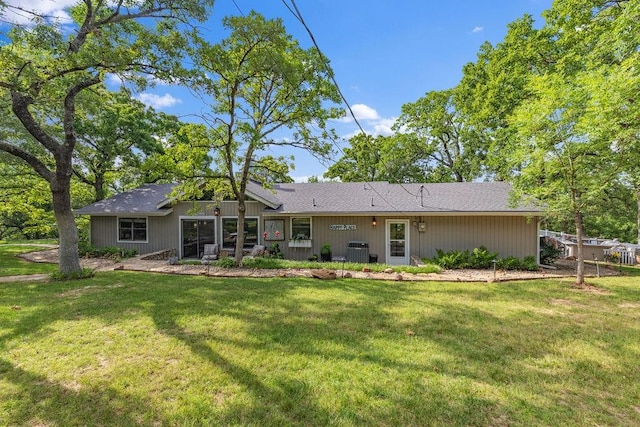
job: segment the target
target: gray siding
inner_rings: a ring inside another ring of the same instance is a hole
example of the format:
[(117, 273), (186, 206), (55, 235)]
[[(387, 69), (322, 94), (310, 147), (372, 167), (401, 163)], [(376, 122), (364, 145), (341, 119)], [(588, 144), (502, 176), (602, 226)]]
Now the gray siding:
[[(322, 244), (330, 242), (333, 256), (346, 256), (348, 241), (366, 241), (369, 245), (369, 253), (378, 255), (378, 262), (385, 263), (385, 219), (409, 219), (409, 230), (410, 254), (422, 258), (430, 258), (436, 255), (436, 249), (449, 250), (471, 250), (476, 247), (485, 246), (488, 250), (499, 253), (500, 257), (513, 256), (521, 258), (531, 255), (537, 256), (538, 242), (536, 218), (530, 219), (520, 216), (437, 216), (429, 217), (395, 216), (376, 216), (377, 226), (372, 226), (372, 216), (324, 216), (312, 218), (312, 248), (288, 248), (288, 241), (291, 235), (289, 216), (264, 216), (259, 221), (260, 242), (264, 228), (264, 218), (282, 218), (284, 222), (284, 240), (263, 242), (267, 247), (277, 242), (287, 259), (305, 259), (314, 254), (319, 255)], [(117, 242), (117, 216), (95, 216), (91, 218), (91, 243), (96, 246), (116, 246), (128, 249), (135, 249), (142, 254), (167, 249), (175, 249), (180, 254), (180, 217), (213, 217), (214, 204), (204, 202), (191, 203), (178, 203), (171, 214), (164, 217), (148, 217), (148, 243), (131, 243)], [(237, 203), (231, 201), (220, 204), (221, 217), (237, 217)], [(246, 216), (252, 217), (260, 216), (265, 206), (258, 202), (248, 202)], [(330, 225), (355, 225), (357, 229), (346, 231), (331, 230)], [(219, 242), (221, 232), (221, 222), (216, 219), (216, 233)], [(421, 221), (426, 224), (426, 231), (418, 232), (418, 225)]]
[[(518, 216), (494, 216), (424, 217), (420, 218), (407, 216), (376, 216), (377, 226), (372, 226), (372, 216), (360, 217), (341, 216), (337, 217), (312, 217), (312, 248), (288, 248), (288, 240), (290, 236), (290, 219), (285, 217), (285, 240), (278, 242), (286, 258), (297, 259), (305, 259), (314, 254), (319, 255), (322, 244), (330, 242), (333, 256), (346, 256), (348, 241), (366, 241), (369, 245), (369, 253), (378, 255), (378, 261), (384, 264), (386, 248), (385, 220), (389, 219), (400, 220), (405, 219), (409, 220), (409, 239), (410, 255), (425, 258), (435, 257), (437, 249), (448, 250), (470, 250), (483, 245), (489, 250), (498, 253), (500, 257), (513, 256), (520, 258), (531, 255), (536, 256), (538, 251), (537, 220)], [(331, 224), (356, 225), (356, 230), (338, 231), (329, 229)], [(426, 231), (418, 232), (418, 225), (421, 221), (426, 224)], [(267, 246), (274, 242), (267, 241)]]
[[(134, 242), (117, 242), (118, 233), (117, 229), (118, 217), (114, 216), (92, 216), (90, 226), (91, 244), (98, 247), (115, 246), (127, 249), (136, 249), (140, 255), (167, 249), (174, 249), (180, 254), (180, 217), (214, 216), (213, 212), (215, 205), (210, 202), (182, 202), (175, 205), (171, 214), (163, 217), (147, 216), (147, 234), (148, 242), (144, 243)], [(221, 211), (220, 216), (237, 216), (237, 202), (231, 201), (224, 201), (219, 206)], [(259, 216), (264, 207), (260, 202), (247, 202), (246, 216)], [(220, 222), (217, 220), (216, 229), (217, 235), (220, 236)], [(121, 217), (138, 217), (135, 215), (121, 215)]]
[(498, 252), (500, 257), (513, 256), (521, 258), (532, 255), (537, 257), (538, 245), (537, 218), (528, 219), (524, 217), (512, 216), (471, 216), (467, 217), (430, 217), (423, 219), (428, 229), (423, 233), (413, 233), (418, 235), (419, 257), (430, 258), (436, 255), (436, 249), (449, 250), (470, 250), (476, 247), (485, 246), (489, 251)]

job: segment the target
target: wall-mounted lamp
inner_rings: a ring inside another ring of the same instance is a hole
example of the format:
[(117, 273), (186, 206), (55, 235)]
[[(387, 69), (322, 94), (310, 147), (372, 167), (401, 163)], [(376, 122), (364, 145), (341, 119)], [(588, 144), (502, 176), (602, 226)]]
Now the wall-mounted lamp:
[(372, 219), (372, 226), (375, 226), (373, 227), (377, 226), (377, 220), (375, 216)]
[(214, 216), (220, 216), (220, 209), (219, 207), (215, 207), (213, 211)]

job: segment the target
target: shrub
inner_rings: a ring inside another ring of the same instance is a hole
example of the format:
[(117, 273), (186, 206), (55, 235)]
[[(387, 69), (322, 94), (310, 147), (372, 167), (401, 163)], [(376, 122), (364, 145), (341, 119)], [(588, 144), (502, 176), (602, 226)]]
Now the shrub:
[(481, 246), (478, 248), (474, 248), (472, 252), (466, 251), (451, 251), (445, 252), (439, 249), (436, 250), (437, 256), (431, 261), (443, 268), (448, 269), (462, 269), (466, 268), (483, 269), (488, 269), (492, 268), (495, 261), (498, 269), (510, 270), (525, 270), (534, 271), (538, 269), (537, 263), (534, 256), (529, 256), (521, 260), (513, 255), (500, 260), (497, 253), (489, 252), (486, 247)]
[(499, 259), (497, 263), (497, 268), (504, 270), (520, 270), (521, 268), (521, 262), (519, 258), (513, 256), (509, 256), (503, 259)]
[(436, 264), (446, 269), (453, 269), (476, 268), (486, 269), (492, 267), (493, 261), (497, 259), (498, 254), (496, 253), (489, 252), (486, 247), (480, 246), (479, 248), (475, 248), (471, 253), (467, 250), (461, 251), (452, 250), (445, 253), (442, 249), (436, 249), (437, 255), (433, 260)]
[(552, 264), (562, 255), (563, 251), (554, 247), (552, 244), (547, 243), (546, 239), (542, 239), (540, 249), (540, 262), (543, 264), (548, 265)]
[(442, 249), (436, 249), (437, 255), (433, 260), (436, 264), (443, 268), (448, 269), (456, 269), (467, 268), (469, 264), (469, 255), (468, 251), (456, 251), (452, 250), (445, 253)]
[(537, 271), (539, 268), (536, 260), (534, 256), (528, 256), (523, 259), (522, 266), (524, 270), (531, 271)]
[[(231, 268), (235, 267), (235, 261), (233, 257), (225, 257), (220, 259), (215, 262), (215, 265), (222, 268)], [(212, 265), (214, 265), (213, 262)]]
[(277, 258), (253, 257), (247, 257), (243, 259), (243, 267), (248, 268), (274, 269), (279, 268), (280, 263)]
[(470, 264), (471, 268), (477, 268), (486, 269), (492, 267), (493, 261), (497, 259), (498, 254), (489, 252), (486, 247), (482, 246), (473, 250), (470, 257)]
[(79, 245), (79, 252), (80, 256), (85, 256), (93, 258), (101, 258), (105, 257), (115, 259), (125, 258), (129, 258), (137, 255), (137, 250), (133, 249), (125, 249), (118, 247), (113, 246), (105, 247), (100, 248), (92, 246), (85, 242)]

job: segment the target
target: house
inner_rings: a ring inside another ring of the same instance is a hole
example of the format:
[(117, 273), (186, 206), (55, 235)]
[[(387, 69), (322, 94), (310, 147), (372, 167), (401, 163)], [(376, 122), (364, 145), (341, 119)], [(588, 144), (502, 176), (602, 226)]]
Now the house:
[[(435, 256), (437, 250), (463, 250), (483, 246), (503, 257), (514, 256), (521, 258), (539, 254), (538, 226), (541, 209), (531, 206), (513, 206), (509, 204), (510, 185), (501, 182), (483, 183), (392, 184), (385, 182), (339, 183), (335, 182), (275, 184), (272, 189), (266, 189), (253, 181), (247, 187), (248, 198), (245, 223), (245, 247), (248, 251), (256, 244), (270, 246), (277, 243), (287, 259), (305, 259), (319, 252), (324, 243), (329, 243), (334, 257), (345, 257), (350, 261), (375, 261), (390, 264), (409, 264), (412, 256), (427, 258)], [(135, 249), (141, 254), (174, 248), (179, 258), (200, 258), (205, 244), (218, 243), (223, 251), (234, 252), (237, 233), (237, 201), (226, 201), (216, 204), (210, 201), (178, 201), (168, 196), (176, 184), (147, 184), (77, 210), (76, 215), (90, 215), (90, 239), (93, 246), (117, 246), (128, 249)]]

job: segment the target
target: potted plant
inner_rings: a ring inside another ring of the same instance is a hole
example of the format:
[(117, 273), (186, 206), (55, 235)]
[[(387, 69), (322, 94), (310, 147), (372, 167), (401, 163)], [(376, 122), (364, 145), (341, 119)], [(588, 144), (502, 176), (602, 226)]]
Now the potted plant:
[(329, 243), (325, 243), (322, 247), (320, 253), (322, 263), (323, 262), (327, 262), (331, 261), (332, 256), (331, 247)]

